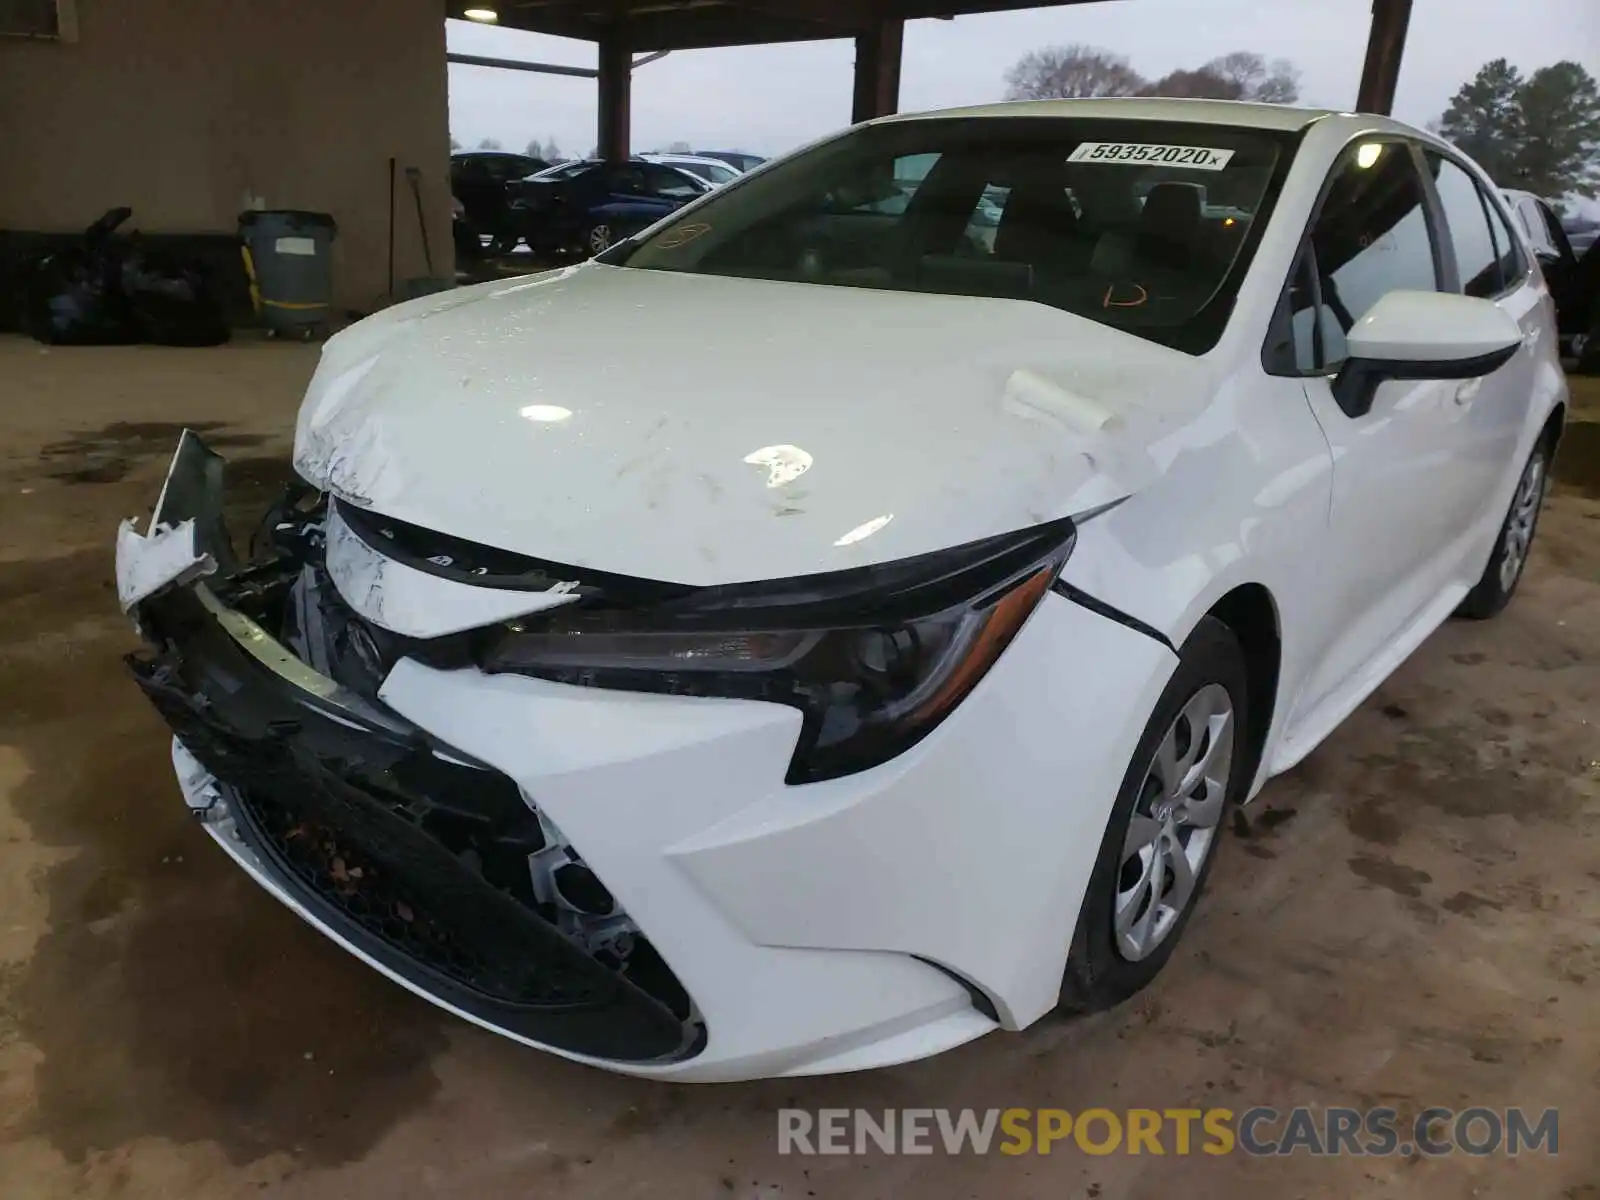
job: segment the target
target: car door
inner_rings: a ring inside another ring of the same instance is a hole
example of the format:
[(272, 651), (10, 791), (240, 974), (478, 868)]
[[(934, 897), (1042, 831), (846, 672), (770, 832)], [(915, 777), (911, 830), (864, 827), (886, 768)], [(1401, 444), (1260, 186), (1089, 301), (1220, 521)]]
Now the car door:
[(1292, 353), (1309, 405), (1329, 444), (1333, 465), (1332, 495), (1324, 543), (1308, 562), (1309, 601), (1318, 611), (1319, 644), (1307, 647), (1311, 665), (1291, 719), (1302, 718), (1347, 689), (1364, 690), (1361, 681), (1390, 645), (1434, 605), (1457, 569), (1464, 532), (1480, 502), (1479, 484), (1468, 479), (1459, 465), (1467, 442), (1460, 382), (1392, 380), (1381, 385), (1369, 412), (1353, 418), (1336, 401), (1332, 382), (1346, 359), (1346, 336), (1360, 317), (1392, 290), (1441, 290), (1450, 278), (1434, 230), (1437, 221), (1414, 148), (1401, 139), (1364, 139), (1347, 147), (1332, 169), (1304, 244), (1287, 301)]
[(487, 159), (479, 155), (463, 155), (452, 159), (452, 190), (457, 199), (461, 201), (468, 221), (475, 229), (491, 229), (496, 223), (498, 182), (492, 177)]
[(1441, 215), (1440, 235), (1455, 266), (1452, 290), (1493, 302), (1516, 320), (1523, 331), (1523, 345), (1509, 362), (1488, 376), (1457, 386), (1455, 400), (1460, 412), (1460, 469), (1472, 503), (1464, 557), (1458, 577), (1470, 586), (1481, 575), (1491, 541), (1503, 519), (1513, 481), (1520, 473), (1519, 444), (1530, 417), (1540, 353), (1539, 339), (1555, 336), (1546, 319), (1547, 291), (1539, 275), (1533, 271), (1522, 240), (1515, 235), (1499, 194), (1460, 160), (1431, 146), (1424, 154), (1428, 177)]

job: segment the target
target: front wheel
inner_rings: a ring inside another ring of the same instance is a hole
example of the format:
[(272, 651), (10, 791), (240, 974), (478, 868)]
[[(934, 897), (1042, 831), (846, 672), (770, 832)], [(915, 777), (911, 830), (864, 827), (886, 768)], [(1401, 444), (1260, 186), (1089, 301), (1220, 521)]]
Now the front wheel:
[(587, 227), (583, 236), (583, 245), (585, 253), (592, 257), (609, 249), (615, 240), (615, 234), (612, 226), (605, 222), (596, 222)]
[(1518, 585), (1530, 554), (1547, 485), (1549, 453), (1547, 443), (1542, 439), (1529, 456), (1519, 480), (1509, 509), (1483, 575), (1456, 611), (1458, 617), (1481, 620), (1495, 616), (1507, 606)]
[(1248, 696), (1244, 656), (1233, 631), (1209, 616), (1201, 621), (1182, 648), (1179, 663), (1149, 718), (1119, 792), (1079, 915), (1060, 994), (1059, 1009), (1069, 1013), (1093, 1012), (1120, 1003), (1148, 985), (1171, 957), (1213, 865), (1224, 819), (1247, 785), (1245, 739)]

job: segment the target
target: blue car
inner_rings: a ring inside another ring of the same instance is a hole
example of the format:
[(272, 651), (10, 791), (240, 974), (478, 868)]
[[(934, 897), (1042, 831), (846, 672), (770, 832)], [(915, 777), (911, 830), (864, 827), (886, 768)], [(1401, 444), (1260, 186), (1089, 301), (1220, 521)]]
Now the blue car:
[(676, 167), (636, 159), (621, 163), (587, 160), (561, 164), (519, 182), (513, 206), (522, 235), (533, 252), (546, 257), (589, 257), (648, 226), (711, 189), (709, 182)]

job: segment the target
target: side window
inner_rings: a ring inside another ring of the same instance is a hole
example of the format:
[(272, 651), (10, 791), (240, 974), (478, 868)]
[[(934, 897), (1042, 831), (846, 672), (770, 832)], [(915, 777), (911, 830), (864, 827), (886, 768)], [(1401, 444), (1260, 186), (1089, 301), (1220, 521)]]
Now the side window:
[(1537, 202), (1531, 199), (1523, 199), (1517, 203), (1516, 212), (1520, 222), (1530, 241), (1536, 248), (1540, 248), (1547, 239), (1547, 236)]
[(658, 197), (672, 199), (691, 199), (701, 194), (701, 190), (676, 170), (656, 165), (651, 165), (645, 168), (646, 183), (649, 194)]
[(1570, 241), (1554, 212), (1543, 201), (1535, 201), (1538, 218), (1542, 220), (1548, 242), (1558, 257), (1564, 260), (1571, 260), (1574, 256)]
[(1487, 198), (1483, 197), (1484, 206), (1489, 215), (1494, 234), (1498, 259), (1498, 287), (1495, 294), (1505, 293), (1515, 287), (1527, 272), (1528, 267), (1522, 243), (1515, 235), (1499, 207)]
[[(1491, 299), (1503, 290), (1500, 256), (1487, 214), (1484, 201), (1474, 180), (1457, 164), (1430, 151), (1427, 155), (1430, 171), (1434, 176), (1450, 239), (1453, 246), (1463, 292), (1469, 296)], [(1500, 240), (1502, 247), (1510, 240), (1509, 230), (1502, 229)]]
[(1305, 317), (1290, 311), (1297, 328), (1296, 343), (1318, 351), (1302, 369), (1325, 371), (1336, 369), (1347, 356), (1346, 334), (1379, 299), (1395, 290), (1439, 290), (1423, 187), (1407, 144), (1368, 142), (1350, 147), (1335, 166), (1328, 190), (1310, 234), (1310, 277), (1298, 290)]

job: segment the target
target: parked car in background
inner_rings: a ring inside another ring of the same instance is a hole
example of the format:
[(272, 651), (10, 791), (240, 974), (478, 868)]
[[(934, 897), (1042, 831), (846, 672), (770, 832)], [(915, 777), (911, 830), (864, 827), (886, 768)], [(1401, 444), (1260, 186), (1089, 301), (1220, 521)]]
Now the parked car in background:
[(721, 186), (736, 180), (744, 172), (720, 159), (694, 155), (663, 153), (648, 153), (638, 156), (643, 160), (672, 166), (698, 176), (714, 186)]
[(483, 241), (487, 242), (489, 252), (498, 255), (509, 254), (516, 246), (520, 236), (515, 228), (510, 205), (512, 184), (549, 166), (546, 161), (526, 155), (499, 151), (470, 151), (453, 154), (451, 158), (451, 187), (453, 195), (461, 202), (460, 233), (457, 239), (458, 248), (468, 248)]
[[(1480, 168), (1438, 137), (1379, 116), (1198, 100), (1082, 100), (1000, 105), (866, 122), (762, 170), (589, 263), (400, 304), (329, 340), (296, 422), (293, 491), (271, 511), (249, 563), (227, 548), (221, 461), (186, 431), (152, 519), (117, 531), (117, 598), (149, 645), (129, 665), (171, 730), (181, 801), (222, 853), (318, 930), (434, 1003), (521, 1042), (612, 1071), (687, 1082), (841, 1072), (900, 1063), (1048, 1017), (1109, 1008), (1151, 984), (1177, 949), (1211, 872), (1245, 866), (1218, 852), (1238, 807), (1306, 758), (1451, 615), (1488, 619), (1511, 603), (1530, 553), (1568, 398), (1544, 285), (1502, 199)], [(588, 217), (647, 192), (661, 164), (623, 163), (552, 181)], [(1342, 970), (1338, 885), (1323, 879), (1330, 933), (1291, 966), (1331, 993)], [(1002, 210), (993, 242), (977, 253), (966, 230), (991, 205)], [(876, 207), (911, 177), (900, 164), (929, 160), (898, 214)], [(1244, 215), (1208, 218), (1197, 183)], [(1162, 997), (1180, 1005), (1203, 971), (1192, 967)]]
[(597, 254), (713, 189), (713, 184), (685, 170), (664, 164), (637, 159), (622, 163), (585, 160), (560, 165), (517, 183), (513, 203), (514, 227), (536, 254), (552, 257), (586, 257)]
[(696, 151), (696, 156), (717, 159), (723, 161), (743, 172), (748, 172), (768, 160), (763, 157), (743, 152), (731, 151)]
[(1600, 220), (1577, 214), (1572, 214), (1562, 218), (1562, 226), (1575, 253), (1581, 255), (1585, 253), (1600, 240)]
[(1561, 353), (1576, 360), (1579, 372), (1600, 373), (1600, 253), (1591, 241), (1582, 252), (1572, 244), (1564, 226), (1547, 200), (1525, 191), (1507, 189), (1503, 193), (1540, 264), (1557, 310)]

